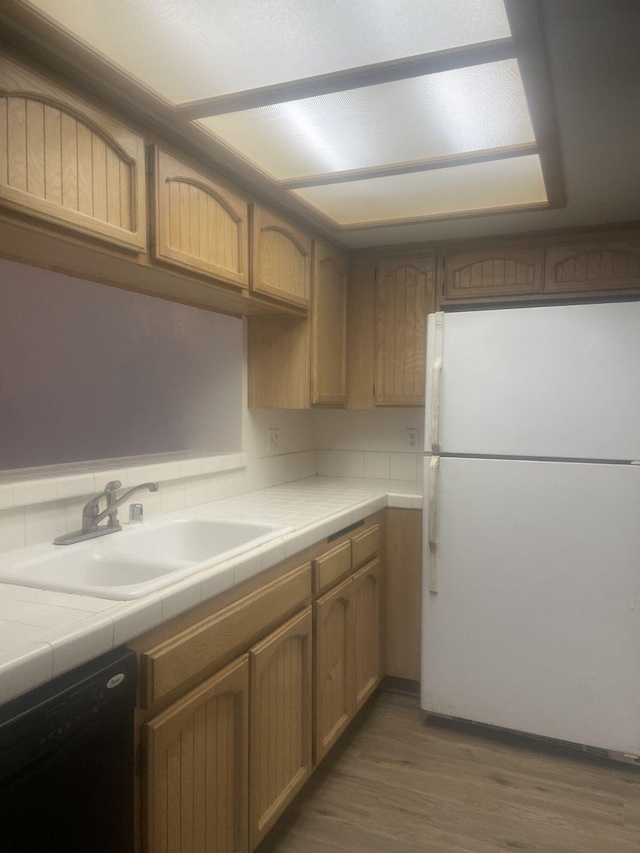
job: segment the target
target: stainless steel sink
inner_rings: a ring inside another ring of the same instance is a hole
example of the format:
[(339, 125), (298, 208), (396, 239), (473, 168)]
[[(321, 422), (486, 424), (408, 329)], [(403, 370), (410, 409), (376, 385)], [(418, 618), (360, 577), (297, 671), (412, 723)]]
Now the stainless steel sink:
[(256, 547), (289, 531), (290, 527), (259, 522), (196, 518), (181, 518), (127, 527), (111, 536), (67, 546), (63, 549), (50, 544), (0, 555), (0, 581), (40, 588), (120, 600), (135, 599), (168, 585), (202, 569), (220, 564), (248, 548)]

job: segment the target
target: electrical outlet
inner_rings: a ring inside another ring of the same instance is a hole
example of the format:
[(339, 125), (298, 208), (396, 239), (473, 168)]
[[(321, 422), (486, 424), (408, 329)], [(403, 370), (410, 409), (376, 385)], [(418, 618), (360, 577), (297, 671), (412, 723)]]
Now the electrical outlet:
[(267, 431), (268, 438), (268, 442), (267, 451), (268, 455), (272, 455), (277, 453), (279, 448), (279, 428), (272, 428)]
[(414, 451), (418, 450), (419, 434), (419, 430), (414, 428), (410, 428), (406, 430), (405, 447), (407, 451)]

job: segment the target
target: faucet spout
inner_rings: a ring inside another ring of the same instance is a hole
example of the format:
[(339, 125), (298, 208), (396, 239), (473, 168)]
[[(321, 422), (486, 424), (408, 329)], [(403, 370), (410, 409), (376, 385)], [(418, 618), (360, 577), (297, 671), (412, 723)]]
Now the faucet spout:
[[(101, 493), (90, 499), (83, 508), (82, 521), (82, 529), (56, 538), (53, 544), (65, 545), (109, 534), (122, 530), (118, 520), (118, 507), (135, 493), (145, 489), (151, 492), (157, 492), (159, 488), (158, 482), (149, 482), (138, 485), (128, 490), (118, 498), (115, 492), (121, 488), (121, 481), (115, 480), (109, 482)], [(106, 502), (106, 506), (101, 512), (99, 503), (103, 497)], [(105, 518), (109, 518), (107, 524), (99, 526)]]
[(156, 482), (148, 482), (131, 488), (118, 498), (109, 499), (111, 492), (107, 497), (107, 506), (103, 511), (92, 517), (92, 522), (95, 527), (109, 515), (111, 525), (111, 519), (115, 517), (117, 524), (117, 508), (135, 493), (141, 490), (147, 490), (151, 492), (157, 492), (160, 485)]

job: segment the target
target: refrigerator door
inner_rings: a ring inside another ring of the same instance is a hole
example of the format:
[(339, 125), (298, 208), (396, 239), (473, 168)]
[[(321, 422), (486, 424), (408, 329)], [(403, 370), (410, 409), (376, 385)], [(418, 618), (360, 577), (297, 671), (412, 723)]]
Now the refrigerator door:
[(640, 302), (507, 309), (430, 315), (428, 321), (426, 427), (426, 452), (453, 454), (613, 460), (640, 460)]
[[(427, 711), (640, 756), (640, 466), (559, 462), (440, 458), (437, 479), (437, 518), (430, 546), (425, 534), (425, 556), (436, 562), (435, 571), (423, 579), (422, 707)], [(430, 500), (425, 501), (424, 531), (430, 531)], [(433, 464), (426, 458), (426, 483)]]

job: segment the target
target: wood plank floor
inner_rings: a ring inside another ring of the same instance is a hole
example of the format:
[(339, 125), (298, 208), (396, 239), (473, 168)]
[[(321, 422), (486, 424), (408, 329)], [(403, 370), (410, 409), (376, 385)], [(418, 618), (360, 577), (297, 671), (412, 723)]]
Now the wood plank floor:
[(543, 747), (506, 743), (478, 731), (462, 731), (438, 724), (425, 724), (416, 699), (396, 694), (380, 693), (310, 780), (308, 785), (258, 849), (260, 853), (329, 853), (346, 850), (355, 853), (522, 853), (640, 853), (640, 772), (637, 768), (553, 752)]

